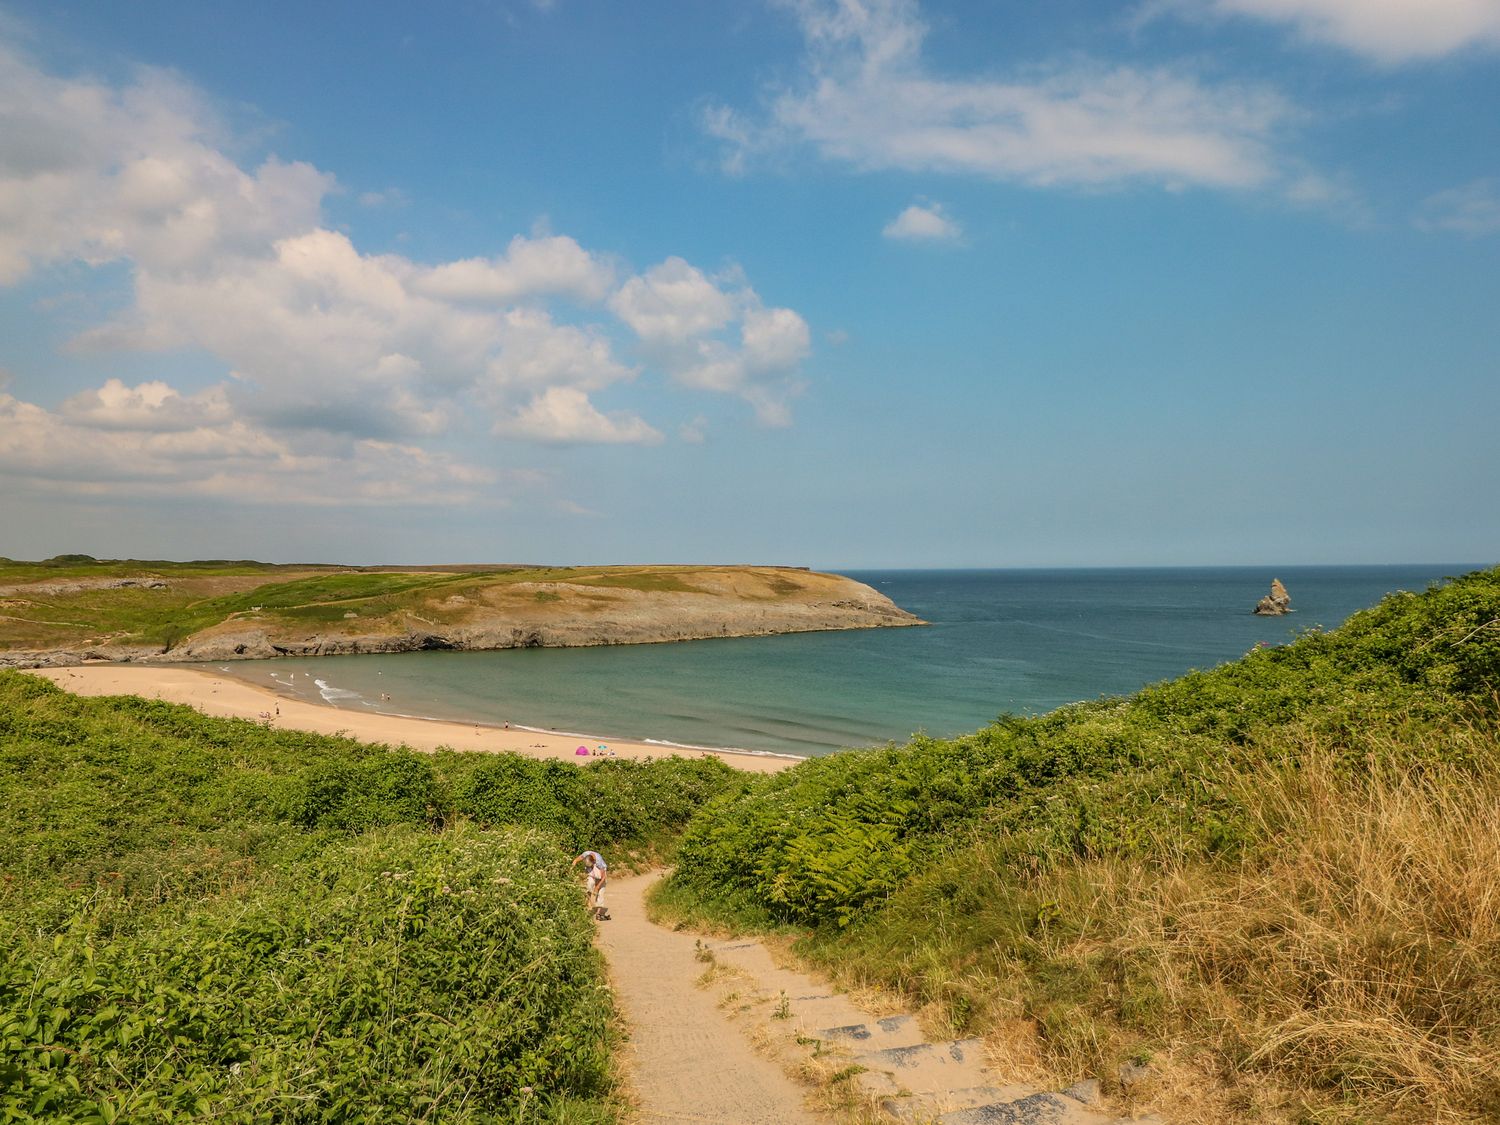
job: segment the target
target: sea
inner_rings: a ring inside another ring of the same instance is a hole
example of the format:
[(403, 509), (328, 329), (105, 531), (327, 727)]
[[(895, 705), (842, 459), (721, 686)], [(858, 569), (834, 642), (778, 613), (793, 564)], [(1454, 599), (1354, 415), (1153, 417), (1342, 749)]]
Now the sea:
[[(293, 696), (349, 709), (573, 733), (591, 739), (653, 741), (662, 745), (728, 748), (805, 757), (905, 740), (918, 731), (940, 737), (975, 731), (1003, 714), (1040, 714), (1071, 702), (1131, 693), (1151, 683), (1236, 659), (1258, 645), (1284, 645), (1306, 630), (1333, 628), (1394, 590), (1422, 591), (1434, 582), (1475, 569), (1469, 565), (1200, 568), (891, 570), (845, 571), (927, 621), (928, 626), (585, 648), (387, 654), (238, 662), (219, 666), (224, 673)], [(1291, 593), (1293, 612), (1285, 617), (1257, 617), (1250, 611), (1278, 577)]]

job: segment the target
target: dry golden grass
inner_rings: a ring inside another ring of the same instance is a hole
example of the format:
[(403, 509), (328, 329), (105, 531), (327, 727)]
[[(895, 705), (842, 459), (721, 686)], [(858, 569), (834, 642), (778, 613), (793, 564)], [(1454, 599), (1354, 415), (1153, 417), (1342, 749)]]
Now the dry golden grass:
[[(1262, 844), (1235, 867), (1187, 860), (1153, 870), (1114, 861), (1088, 861), (1038, 879), (1072, 923), (1066, 935), (1034, 934), (1032, 954), (1053, 964), (1089, 965), (1102, 986), (1061, 1036), (1040, 1025), (1043, 1061), (1058, 1080), (1103, 1068), (1143, 1037), (1152, 1042), (1153, 1081), (1122, 1099), (1123, 1108), (1155, 1107), (1188, 1121), (1500, 1121), (1500, 774), (1429, 765), (1410, 770), (1371, 765), (1353, 783), (1338, 754), (1305, 735), (1288, 734), (1287, 764), (1231, 778), (1241, 800), (1253, 811)], [(1443, 736), (1467, 742), (1454, 757), (1500, 762), (1494, 734), (1463, 727)], [(990, 1035), (996, 1055), (1026, 1068), (1026, 1050), (1013, 1021), (997, 1020)], [(1371, 763), (1412, 759), (1368, 745)], [(1015, 978), (993, 984), (1001, 994), (1027, 990)], [(1099, 965), (1129, 966), (1113, 983)], [(1133, 1003), (1131, 1020), (1116, 1018)]]
[[(1170, 939), (1201, 981), (1236, 996), (1239, 1019), (1225, 1026), (1225, 1044), (1244, 1051), (1243, 1066), (1270, 1065), (1286, 1077), (1318, 1087), (1333, 1086), (1380, 1111), (1417, 1120), (1462, 1120), (1478, 1113), (1500, 1114), (1500, 800), (1500, 776), (1437, 768), (1408, 774), (1380, 768), (1358, 791), (1343, 782), (1326, 750), (1308, 744), (1297, 769), (1285, 768), (1272, 778), (1239, 779), (1273, 846), (1265, 863), (1249, 868), (1217, 898), (1184, 905)], [(1459, 730), (1451, 738), (1482, 738), (1473, 730)]]

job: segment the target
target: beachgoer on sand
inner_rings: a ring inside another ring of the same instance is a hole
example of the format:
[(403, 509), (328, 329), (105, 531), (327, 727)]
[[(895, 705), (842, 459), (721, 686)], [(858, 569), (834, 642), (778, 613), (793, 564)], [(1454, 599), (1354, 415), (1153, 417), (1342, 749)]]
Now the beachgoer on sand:
[(586, 863), (588, 905), (593, 916), (598, 920), (609, 920), (609, 914), (604, 902), (603, 893), (607, 878), (607, 865), (597, 851), (587, 850), (575, 857), (570, 866), (576, 866), (581, 862)]

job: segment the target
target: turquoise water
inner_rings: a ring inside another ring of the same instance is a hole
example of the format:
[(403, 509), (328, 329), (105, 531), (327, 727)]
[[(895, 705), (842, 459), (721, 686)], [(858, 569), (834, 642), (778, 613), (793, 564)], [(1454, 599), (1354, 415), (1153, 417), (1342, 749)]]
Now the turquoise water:
[[(943, 736), (973, 731), (1003, 713), (1040, 713), (1072, 701), (1132, 692), (1146, 684), (1234, 659), (1261, 642), (1281, 644), (1314, 625), (1331, 628), (1395, 589), (1420, 591), (1433, 581), (1473, 569), (1462, 565), (1358, 567), (1047, 570), (847, 571), (933, 624), (923, 627), (578, 649), (531, 649), (470, 653), (439, 652), (239, 662), (221, 667), (230, 674), (292, 694), (348, 708), (577, 732), (598, 736), (808, 755), (902, 739), (917, 731)], [(1287, 583), (1295, 612), (1286, 618), (1258, 618), (1249, 612), (1275, 575)]]

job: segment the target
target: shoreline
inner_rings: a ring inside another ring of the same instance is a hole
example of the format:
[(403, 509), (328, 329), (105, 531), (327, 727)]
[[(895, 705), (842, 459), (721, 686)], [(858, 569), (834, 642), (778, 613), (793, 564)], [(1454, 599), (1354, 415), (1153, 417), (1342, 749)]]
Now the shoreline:
[(362, 742), (381, 743), (430, 752), (442, 747), (457, 751), (510, 752), (533, 758), (592, 761), (599, 757), (576, 755), (579, 744), (605, 745), (615, 758), (718, 757), (734, 768), (757, 773), (776, 773), (805, 759), (793, 756), (729, 749), (682, 746), (665, 742), (626, 740), (515, 725), (508, 727), (416, 716), (346, 710), (334, 705), (281, 694), (227, 674), (173, 666), (149, 666), (108, 663), (32, 669), (26, 673), (46, 678), (59, 687), (82, 696), (131, 695), (188, 705), (210, 716), (245, 719), (284, 729), (350, 737)]

